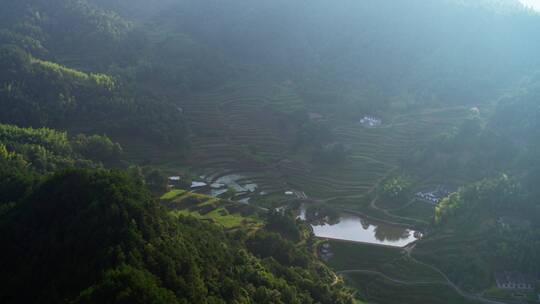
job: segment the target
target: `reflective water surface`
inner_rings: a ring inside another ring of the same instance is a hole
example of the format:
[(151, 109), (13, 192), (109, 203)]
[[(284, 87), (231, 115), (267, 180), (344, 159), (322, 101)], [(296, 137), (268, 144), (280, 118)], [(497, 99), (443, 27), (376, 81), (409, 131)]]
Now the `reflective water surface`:
[(369, 220), (361, 217), (357, 215), (343, 212), (328, 212), (328, 210), (322, 210), (318, 209), (312, 210), (303, 206), (300, 211), (300, 218), (308, 221), (311, 225), (316, 236), (321, 237), (343, 240), (383, 245), (402, 247), (418, 239), (420, 234), (413, 230), (400, 226)]

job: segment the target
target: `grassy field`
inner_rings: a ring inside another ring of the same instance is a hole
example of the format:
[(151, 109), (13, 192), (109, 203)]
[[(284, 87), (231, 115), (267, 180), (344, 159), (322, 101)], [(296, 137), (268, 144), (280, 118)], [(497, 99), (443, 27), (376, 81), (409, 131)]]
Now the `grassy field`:
[(238, 214), (229, 214), (226, 209), (222, 208), (218, 208), (211, 212), (203, 215), (196, 211), (182, 210), (177, 210), (172, 212), (173, 215), (178, 216), (192, 216), (199, 219), (208, 220), (215, 223), (219, 224), (228, 229), (238, 228), (242, 227), (243, 228), (253, 228), (260, 227), (261, 225), (260, 221), (254, 218), (249, 217), (245, 217)]
[(200, 219), (207, 220), (220, 225), (228, 229), (244, 228), (247, 229), (259, 229), (262, 225), (262, 221), (258, 218), (256, 210), (252, 207), (237, 203), (222, 200), (206, 195), (188, 192), (184, 190), (172, 190), (161, 197), (162, 203), (171, 209), (171, 214), (175, 216), (192, 216)]
[(359, 290), (360, 294), (368, 303), (391, 304), (449, 304), (472, 304), (477, 302), (472, 302), (465, 299), (458, 294), (449, 287), (443, 284), (421, 284), (417, 285), (409, 284), (400, 284), (387, 280), (376, 275), (366, 274), (353, 273), (345, 275), (345, 280), (347, 284)]
[(401, 249), (397, 248), (369, 245), (357, 244), (348, 242), (334, 241), (329, 241), (334, 257), (327, 262), (336, 271), (355, 269), (378, 270), (380, 266), (402, 257), (404, 254)]
[(536, 292), (517, 293), (513, 291), (505, 291), (500, 289), (494, 286), (485, 292), (485, 296), (491, 299), (505, 301), (513, 302), (525, 300), (529, 301), (529, 303), (538, 303), (538, 297)]
[(431, 221), (435, 213), (435, 205), (416, 200), (405, 208), (391, 211), (391, 213), (398, 216), (415, 218), (421, 220), (428, 222), (432, 222)]
[(174, 190), (170, 190), (172, 191), (168, 192), (161, 196), (160, 200), (171, 200), (180, 196), (186, 193), (186, 190), (176, 189)]
[(330, 241), (330, 246), (333, 257), (327, 262), (330, 267), (344, 277), (346, 284), (358, 290), (360, 294), (367, 302), (386, 303), (468, 303), (448, 285), (446, 280), (440, 273), (408, 256), (404, 249), (336, 241)]
[(445, 282), (444, 278), (438, 273), (432, 269), (424, 265), (419, 263), (407, 256), (406, 252), (400, 248), (396, 248), (336, 241), (330, 241), (331, 250), (334, 255), (328, 262), (329, 266), (338, 272), (342, 271), (345, 272), (353, 270), (362, 270), (375, 271), (397, 280), (410, 281), (418, 281)]
[(418, 260), (437, 267), (442, 271), (455, 283), (465, 290), (475, 292), (479, 292), (490, 287), (493, 282), (492, 269), (498, 265), (492, 265), (489, 259), (490, 253), (493, 249), (493, 245), (485, 234), (472, 231), (466, 234), (457, 234), (452, 231), (445, 232), (440, 230), (440, 232), (419, 242), (413, 252), (413, 257)]

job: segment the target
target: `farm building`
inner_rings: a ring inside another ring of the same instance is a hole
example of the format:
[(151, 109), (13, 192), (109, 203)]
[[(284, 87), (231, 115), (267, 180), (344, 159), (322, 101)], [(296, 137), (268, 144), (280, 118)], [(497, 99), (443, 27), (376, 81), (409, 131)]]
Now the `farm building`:
[(182, 180), (180, 176), (171, 176), (169, 177), (168, 178), (168, 183), (169, 187), (177, 187), (181, 186), (181, 180)]
[(439, 186), (434, 190), (421, 191), (416, 193), (416, 197), (424, 201), (426, 201), (433, 204), (438, 204), (444, 198), (453, 192), (447, 188), (443, 186)]
[(191, 185), (191, 189), (199, 189), (204, 188), (208, 186), (208, 184), (204, 182), (200, 182), (194, 181)]

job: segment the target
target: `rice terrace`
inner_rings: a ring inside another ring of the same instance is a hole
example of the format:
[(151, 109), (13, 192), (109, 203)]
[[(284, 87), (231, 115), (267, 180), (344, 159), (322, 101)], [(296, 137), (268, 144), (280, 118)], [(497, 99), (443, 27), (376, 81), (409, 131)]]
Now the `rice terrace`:
[[(246, 82), (227, 85), (217, 89), (213, 93), (193, 96), (185, 103), (178, 104), (190, 118), (190, 127), (197, 136), (190, 149), (189, 170), (208, 184), (218, 183), (222, 177), (239, 176), (236, 180), (239, 184), (256, 184), (256, 189), (249, 193), (241, 192), (235, 194), (252, 205), (267, 208), (275, 208), (296, 202), (319, 208), (360, 215), (364, 220), (373, 219), (380, 222), (374, 226), (379, 232), (373, 235), (376, 244), (387, 238), (390, 244), (404, 238), (420, 239), (423, 233), (408, 230), (416, 228), (421, 231), (430, 224), (435, 212), (435, 206), (412, 195), (403, 203), (386, 203), (379, 193), (384, 182), (401, 173), (403, 165), (415, 150), (430, 145), (434, 136), (461, 123), (471, 116), (471, 107), (444, 107), (412, 110), (408, 113), (387, 114), (382, 124), (375, 127), (366, 127), (357, 120), (344, 120), (324, 113), (315, 107), (307, 112), (318, 113), (316, 119), (330, 125), (335, 136), (332, 141), (346, 146), (347, 154), (345, 162), (329, 165), (310, 160), (305, 150), (295, 148), (296, 138), (290, 134), (295, 127), (282, 124), (286, 116), (310, 104), (285, 85), (266, 86), (262, 84)], [(348, 243), (345, 236), (344, 241), (332, 240), (328, 262), (350, 285), (363, 284), (365, 278), (372, 278), (374, 283), (362, 285), (367, 298), (378, 298), (373, 289), (382, 288), (396, 292), (405, 287), (412, 292), (410, 298), (399, 298), (400, 303), (417, 303), (442, 292), (461, 301), (474, 303), (477, 299), (459, 289), (438, 270), (409, 256), (415, 245), (404, 248), (388, 247), (370, 251), (385, 250), (394, 257), (383, 260), (374, 260), (356, 255), (354, 250), (376, 245)], [(420, 172), (415, 178), (414, 189), (423, 189), (441, 181), (427, 178)], [(384, 225), (394, 226), (394, 236), (386, 235)], [(448, 177), (451, 184), (459, 187), (459, 177)], [(329, 226), (341, 229), (339, 220)], [(354, 265), (362, 260), (365, 265)], [(406, 272), (410, 277), (402, 277)]]

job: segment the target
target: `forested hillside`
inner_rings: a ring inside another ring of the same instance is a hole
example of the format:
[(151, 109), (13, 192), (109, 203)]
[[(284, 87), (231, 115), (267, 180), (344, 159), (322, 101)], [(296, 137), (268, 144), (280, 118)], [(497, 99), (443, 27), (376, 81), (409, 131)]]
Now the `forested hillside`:
[[(224, 3), (217, 1), (156, 1), (129, 5), (124, 1), (29, 1), (6, 2), (0, 41), (8, 49), (3, 49), (4, 94), (15, 95), (36, 112), (36, 91), (48, 86), (52, 91), (39, 102), (40, 117), (26, 118), (25, 124), (54, 126), (56, 117), (62, 122), (67, 110), (75, 111), (76, 116), (70, 115), (70, 120), (83, 120), (82, 128), (97, 120), (109, 132), (138, 131), (153, 139), (171, 143), (187, 135), (180, 122), (185, 120), (177, 109), (191, 93), (212, 88), (227, 83), (232, 79), (261, 78), (274, 82), (289, 81), (307, 104), (314, 103), (344, 113), (417, 107), (435, 103), (476, 104), (489, 101), (513, 87), (540, 66), (534, 55), (540, 48), (537, 41), (528, 37), (538, 29), (534, 16), (516, 5), (495, 9), (486, 5), (458, 5), (453, 1), (424, 2), (415, 0), (383, 3), (379, 1), (346, 1), (339, 6), (327, 6), (324, 1), (306, 2), (286, 2), (267, 1), (257, 4), (240, 0)], [(72, 69), (100, 78), (101, 83), (82, 81), (83, 74), (75, 73)], [(33, 80), (25, 84), (19, 83), (13, 73)], [(506, 62), (507, 66), (490, 64), (493, 62)], [(15, 115), (11, 120), (23, 120)], [(141, 121), (146, 127), (140, 131)]]
[[(161, 145), (184, 144), (187, 133), (181, 113), (170, 99), (136, 91), (136, 84), (127, 74), (142, 58), (138, 52), (137, 40), (146, 37), (135, 33), (132, 24), (111, 11), (103, 10), (84, 1), (6, 1), (0, 37), (1, 88), (0, 93), (2, 122), (35, 127), (49, 127), (95, 133), (108, 133), (118, 138), (131, 134), (138, 134)], [(128, 50), (133, 50), (134, 54), (128, 55)]]
[[(240, 233), (229, 235), (216, 226), (188, 218), (177, 219), (170, 216), (153, 200), (140, 182), (118, 172), (71, 170), (59, 173), (42, 181), (19, 203), (3, 215), (0, 221), (0, 238), (4, 245), (1, 255), (3, 273), (0, 300), (4, 303), (260, 303), (351, 303), (350, 296), (336, 287), (330, 287), (333, 278), (329, 271), (315, 260), (309, 252), (297, 249), (288, 241), (277, 236), (265, 237), (263, 232), (253, 237)], [(266, 247), (277, 246), (292, 259), (286, 260), (268, 257), (265, 250), (244, 245), (259, 237), (264, 237)]]
[[(190, 73), (201, 68), (189, 56), (198, 56), (211, 65), (210, 55), (198, 54), (199, 48), (180, 35), (169, 48), (152, 40), (158, 29), (125, 19), (115, 12), (85, 1), (2, 1), (0, 45), (0, 237), (3, 243), (0, 300), (4, 303), (352, 303), (351, 294), (340, 286), (331, 284), (336, 278), (309, 251), (279, 236), (262, 231), (252, 236), (239, 231), (234, 235), (220, 227), (187, 217), (172, 217), (147, 190), (143, 180), (124, 173), (109, 171), (105, 167), (127, 168), (122, 147), (104, 134), (129, 143), (131, 137), (141, 138), (149, 144), (172, 147), (181, 155), (186, 150), (188, 133), (181, 108), (172, 99), (192, 87), (205, 87), (202, 81)], [(273, 258), (264, 252), (264, 246), (277, 247), (287, 259)], [(179, 87), (179, 93), (170, 94), (162, 91), (174, 85)], [(258, 247), (259, 240), (266, 240), (263, 248)], [(184, 55), (174, 54), (179, 49)]]
[[(466, 288), (479, 289), (489, 286), (493, 273), (511, 269), (527, 273), (538, 273), (539, 267), (540, 205), (538, 187), (539, 178), (538, 129), (538, 87), (534, 78), (527, 86), (527, 90), (513, 97), (501, 100), (486, 121), (478, 120), (461, 132), (457, 129), (443, 135), (445, 143), (438, 142), (439, 151), (430, 155), (438, 155), (432, 162), (438, 159), (440, 167), (450, 176), (463, 175), (482, 180), (468, 184), (442, 201), (436, 210), (433, 229), (438, 232), (418, 245), (418, 257), (439, 265), (457, 282)], [(446, 154), (446, 163), (441, 163), (441, 153)], [(428, 253), (435, 248), (439, 250), (437, 255)], [(463, 276), (466, 271), (469, 275)]]

